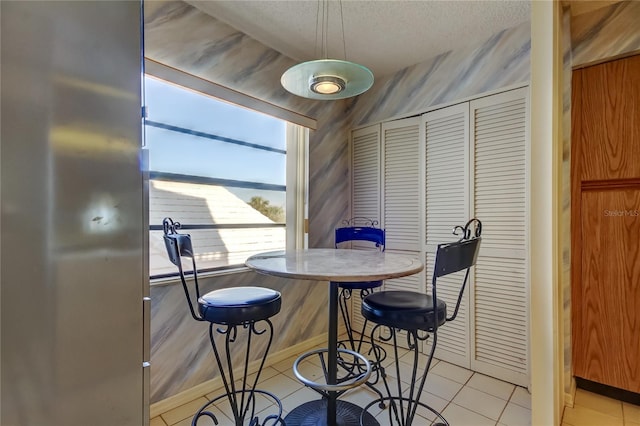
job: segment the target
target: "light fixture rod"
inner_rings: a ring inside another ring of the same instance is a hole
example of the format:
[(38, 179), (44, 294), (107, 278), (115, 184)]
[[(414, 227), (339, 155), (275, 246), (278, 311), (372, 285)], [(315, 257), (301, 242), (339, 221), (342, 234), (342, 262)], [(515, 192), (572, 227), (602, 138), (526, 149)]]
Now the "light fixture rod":
[(344, 60), (347, 61), (346, 43), (346, 39), (344, 27), (344, 16), (342, 4), (342, 0), (339, 0), (340, 11), (340, 15), (342, 30), (343, 51), (344, 53)]
[(323, 6), (323, 56), (325, 59), (329, 59), (328, 52), (328, 36), (329, 24), (328, 26), (329, 20), (329, 0), (324, 0)]

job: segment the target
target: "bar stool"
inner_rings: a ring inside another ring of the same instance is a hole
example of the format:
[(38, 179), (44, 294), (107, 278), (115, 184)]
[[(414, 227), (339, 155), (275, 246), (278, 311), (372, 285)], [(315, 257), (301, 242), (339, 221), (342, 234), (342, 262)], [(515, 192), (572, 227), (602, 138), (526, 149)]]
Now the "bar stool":
[[(251, 426), (284, 425), (281, 402), (276, 396), (267, 391), (256, 389), (257, 384), (273, 339), (273, 325), (269, 319), (281, 310), (281, 294), (274, 290), (258, 287), (238, 287), (215, 290), (201, 296), (198, 281), (197, 270), (190, 235), (177, 233), (182, 225), (166, 217), (163, 221), (164, 239), (169, 259), (178, 269), (191, 315), (197, 321), (209, 322), (209, 337), (226, 392), (203, 405), (196, 413), (192, 421), (192, 426), (196, 426), (200, 417), (208, 417), (218, 424), (218, 420), (210, 410), (211, 406), (223, 398), (227, 398), (233, 414), (235, 426), (243, 426), (246, 419)], [(257, 374), (251, 382), (248, 378), (248, 368), (252, 337), (265, 334), (269, 339), (263, 354)], [(231, 345), (240, 341), (239, 335), (244, 330), (246, 337), (246, 349), (239, 388), (234, 375), (234, 369), (232, 364)], [(265, 417), (262, 424), (256, 415), (256, 394), (260, 394), (274, 401), (278, 407), (278, 412)], [(187, 284), (182, 264), (182, 257), (191, 259), (197, 306), (197, 313), (194, 304), (192, 292)], [(215, 340), (215, 333), (225, 336), (224, 351), (220, 350)], [(227, 363), (222, 362), (223, 354)]]
[[(356, 331), (353, 327), (353, 321), (349, 313), (349, 305), (354, 293), (357, 291), (361, 300), (373, 293), (374, 289), (381, 287), (383, 283), (382, 279), (374, 281), (342, 282), (337, 283), (340, 291), (338, 300), (347, 335), (347, 340), (338, 341), (339, 347), (347, 348), (358, 353), (362, 353), (368, 321), (366, 317), (361, 330)], [(369, 218), (356, 217), (343, 221), (343, 226), (335, 229), (335, 235), (334, 244), (336, 249), (348, 242), (367, 242), (377, 250), (384, 251), (385, 247), (385, 230), (377, 227), (378, 222)], [(382, 398), (382, 393), (376, 386), (381, 376), (385, 374), (382, 364), (386, 357), (386, 352), (382, 346), (373, 343), (369, 348), (366, 354), (371, 364), (372, 376), (365, 384)], [(363, 373), (367, 367), (356, 358), (351, 363), (351, 358), (347, 359), (340, 357), (339, 364), (342, 368), (348, 371), (349, 375)], [(377, 351), (378, 361), (374, 358), (373, 351)], [(384, 409), (384, 403), (379, 406)], [(358, 333), (359, 337), (354, 334)]]
[[(376, 324), (371, 333), (371, 341), (378, 332), (386, 329), (389, 333), (380, 334), (379, 339), (393, 343), (397, 386), (393, 393), (384, 375), (383, 380), (387, 396), (372, 402), (365, 407), (364, 413), (373, 405), (382, 401), (389, 401), (389, 425), (409, 426), (413, 424), (418, 406), (424, 407), (436, 415), (440, 424), (450, 425), (437, 410), (419, 401), (434, 354), (437, 342), (437, 332), (439, 327), (456, 318), (469, 275), (470, 269), (476, 262), (480, 245), (482, 224), (478, 219), (472, 219), (463, 226), (456, 226), (453, 231), (456, 236), (460, 230), (462, 235), (458, 242), (439, 244), (437, 248), (432, 283), (432, 294), (410, 291), (381, 291), (368, 296), (363, 300), (362, 309), (363, 316)], [(447, 318), (447, 307), (445, 302), (437, 298), (437, 279), (461, 271), (466, 271), (459, 291), (456, 305), (451, 316)], [(400, 375), (401, 370), (398, 353), (397, 331), (402, 330), (407, 331), (407, 345), (413, 353), (413, 366), (407, 395), (402, 393), (403, 386)], [(425, 369), (418, 378), (418, 368), (419, 342), (427, 340), (431, 336), (433, 340)], [(475, 232), (471, 229), (475, 224)]]

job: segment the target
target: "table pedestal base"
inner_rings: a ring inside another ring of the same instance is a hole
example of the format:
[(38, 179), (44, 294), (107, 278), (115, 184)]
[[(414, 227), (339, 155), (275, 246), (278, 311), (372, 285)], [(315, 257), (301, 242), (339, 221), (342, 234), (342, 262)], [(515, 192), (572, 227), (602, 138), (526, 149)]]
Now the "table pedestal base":
[[(287, 426), (328, 426), (327, 419), (327, 401), (323, 399), (308, 402), (301, 405), (292, 410), (285, 418), (285, 422)], [(360, 426), (360, 418), (363, 408), (347, 401), (337, 400), (337, 413), (336, 426)], [(362, 426), (379, 426), (378, 422), (370, 413), (364, 413)]]

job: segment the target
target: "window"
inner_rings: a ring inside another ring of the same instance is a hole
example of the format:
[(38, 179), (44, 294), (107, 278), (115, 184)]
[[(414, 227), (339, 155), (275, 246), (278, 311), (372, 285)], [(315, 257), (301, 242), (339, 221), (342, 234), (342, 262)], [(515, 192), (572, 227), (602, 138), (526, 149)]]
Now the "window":
[(304, 163), (307, 131), (299, 126), (265, 114), (229, 103), (203, 93), (147, 75), (145, 79), (145, 144), (148, 152), (150, 249), (149, 267), (151, 279), (176, 275), (176, 267), (168, 261), (163, 239), (162, 220), (166, 216), (182, 224), (182, 232), (191, 234), (199, 270), (208, 271), (228, 270), (243, 266), (246, 258), (256, 253), (301, 246), (301, 240), (305, 195), (306, 168)]

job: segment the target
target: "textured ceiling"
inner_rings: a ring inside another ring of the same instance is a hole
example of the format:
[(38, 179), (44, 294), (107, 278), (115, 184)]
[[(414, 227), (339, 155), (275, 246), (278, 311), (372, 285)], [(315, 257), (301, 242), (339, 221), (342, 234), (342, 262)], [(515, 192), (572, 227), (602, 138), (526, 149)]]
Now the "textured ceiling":
[[(508, 1), (498, 0), (455, 1), (415, 0), (342, 0), (342, 7), (346, 53), (346, 59), (360, 63), (370, 68), (377, 77), (389, 74), (442, 53), (484, 40), (500, 30), (514, 26), (529, 20), (530, 14), (530, 2), (519, 0)], [(190, 0), (189, 3), (279, 52), (298, 61), (324, 58), (320, 42), (316, 35), (316, 23), (322, 14), (318, 12), (320, 2), (313, 0), (218, 0), (202, 1)], [(327, 3), (328, 9), (328, 57), (345, 60), (340, 14), (340, 2), (332, 0)]]

